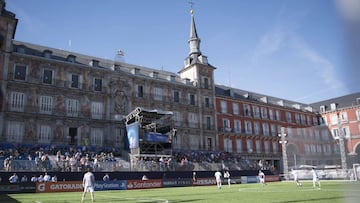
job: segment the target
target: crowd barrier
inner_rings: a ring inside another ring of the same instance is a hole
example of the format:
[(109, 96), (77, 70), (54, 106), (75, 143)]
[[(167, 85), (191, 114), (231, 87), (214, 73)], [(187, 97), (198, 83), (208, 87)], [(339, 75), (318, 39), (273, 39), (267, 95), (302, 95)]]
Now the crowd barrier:
[[(206, 178), (199, 178), (194, 182), (191, 178), (175, 179), (161, 179), (139, 180), (124, 180), (102, 181), (95, 181), (95, 191), (110, 190), (126, 190), (145, 189), (160, 188), (175, 187), (198, 186), (216, 185), (215, 178), (210, 177)], [(0, 194), (17, 193), (40, 193), (63, 192), (79, 192), (83, 191), (82, 181), (60, 181), (56, 182), (49, 182), (23, 183), (9, 184), (11, 183), (4, 184), (0, 184)], [(243, 176), (232, 178), (232, 183), (238, 184), (257, 183), (258, 181), (257, 176)], [(277, 175), (270, 175), (266, 177), (266, 181), (269, 182), (280, 181), (280, 177)], [(223, 185), (227, 184), (227, 180), (223, 179)]]

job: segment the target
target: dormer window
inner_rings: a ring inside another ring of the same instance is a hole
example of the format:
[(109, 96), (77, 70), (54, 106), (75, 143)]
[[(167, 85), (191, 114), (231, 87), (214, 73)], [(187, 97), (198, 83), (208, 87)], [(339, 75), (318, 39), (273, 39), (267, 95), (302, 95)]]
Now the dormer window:
[(69, 62), (74, 63), (76, 59), (76, 56), (74, 55), (70, 55), (72, 54), (68, 55), (67, 60)]
[(43, 52), (43, 56), (46, 58), (50, 59), (52, 54), (52, 51), (48, 50), (44, 50)]
[(325, 105), (321, 105), (323, 106), (320, 106), (320, 113), (325, 113), (326, 109)]
[(132, 74), (136, 75), (140, 73), (140, 69), (139, 68), (136, 68), (132, 69), (131, 73), (132, 71)]
[(159, 76), (159, 73), (154, 71), (154, 72), (151, 73), (151, 77), (156, 78), (160, 77)]
[(331, 103), (330, 106), (331, 110), (336, 110), (337, 106), (337, 104), (335, 103)]
[(99, 61), (94, 59), (90, 62), (90, 65), (93, 67), (98, 67), (99, 65)]

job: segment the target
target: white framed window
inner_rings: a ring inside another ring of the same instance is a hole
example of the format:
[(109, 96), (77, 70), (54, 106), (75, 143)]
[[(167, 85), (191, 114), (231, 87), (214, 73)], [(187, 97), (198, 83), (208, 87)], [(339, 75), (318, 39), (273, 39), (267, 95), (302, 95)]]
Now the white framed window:
[(253, 141), (251, 139), (247, 139), (247, 143), (246, 141), (247, 147), (247, 151), (248, 153), (252, 153), (253, 151)]
[(15, 64), (14, 67), (14, 72), (13, 79), (16, 80), (26, 81), (27, 79), (27, 67), (28, 66), (24, 65)]
[(341, 122), (348, 122), (348, 119), (347, 112), (340, 112), (339, 115)]
[(288, 123), (292, 123), (292, 117), (290, 112), (286, 112), (286, 120)]
[(275, 116), (274, 115), (274, 110), (273, 109), (269, 109), (269, 118), (270, 120), (274, 120)]
[(103, 129), (101, 128), (91, 128), (90, 140), (91, 144), (92, 145), (99, 146), (103, 146), (103, 138), (104, 140), (103, 133)]
[(43, 114), (52, 114), (53, 106), (53, 97), (51, 96), (40, 96), (39, 99), (39, 112)]
[(310, 154), (310, 146), (308, 144), (304, 144), (305, 155), (306, 154)]
[(181, 126), (182, 122), (182, 116), (181, 112), (177, 111), (173, 111), (172, 119), (173, 119), (175, 127), (176, 126)]
[(301, 124), (305, 125), (306, 123), (305, 115), (303, 114), (300, 115)]
[(136, 97), (143, 98), (144, 98), (144, 86), (142, 85), (136, 85), (136, 90), (135, 88), (136, 96)]
[(266, 107), (261, 107), (261, 116), (263, 119), (267, 119), (268, 118), (267, 109)]
[(360, 109), (358, 110), (356, 110), (356, 116), (358, 121), (360, 121)]
[(78, 117), (78, 113), (80, 109), (79, 100), (75, 99), (66, 99), (66, 115), (72, 117)]
[(42, 79), (43, 84), (47, 84), (51, 85), (54, 84), (54, 72), (53, 70), (44, 68), (43, 70)]
[(259, 108), (258, 106), (253, 106), (253, 113), (254, 117), (259, 118), (260, 117), (260, 113)]
[(240, 153), (243, 151), (242, 143), (242, 140), (241, 139), (237, 139), (236, 142), (236, 150), (239, 154)]
[(163, 100), (163, 96), (164, 92), (163, 94), (163, 89), (159, 87), (154, 87), (153, 90), (153, 96), (154, 100), (158, 101), (162, 101)]
[(220, 100), (221, 113), (227, 113), (227, 102), (222, 100), (221, 102)]
[(234, 129), (235, 133), (241, 133), (241, 121), (239, 120), (234, 120)]
[(188, 118), (189, 126), (193, 128), (199, 127), (198, 126), (198, 115), (195, 113), (189, 112), (188, 114)]
[(246, 104), (244, 104), (243, 107), (244, 111), (244, 115), (247, 116), (251, 116), (251, 114), (250, 105)]
[(254, 133), (255, 135), (259, 135), (260, 133), (260, 126), (258, 122), (254, 122)]
[(296, 124), (300, 124), (300, 115), (297, 113), (295, 113), (295, 120)]
[(176, 90), (173, 90), (173, 102), (178, 103), (180, 102), (180, 92)]
[(267, 140), (265, 140), (264, 143), (264, 147), (265, 153), (270, 153), (270, 142)]
[(210, 130), (211, 130), (212, 124), (212, 120), (210, 116), (206, 116), (204, 117), (205, 119), (204, 118), (205, 124), (205, 129)]
[(257, 153), (261, 153), (261, 144), (260, 140), (256, 140), (255, 145), (256, 143), (256, 151)]
[(272, 124), (270, 125), (271, 131), (271, 135), (273, 136), (277, 136), (277, 134), (276, 125)]
[(102, 91), (102, 79), (100, 78), (94, 78), (93, 81), (93, 87), (94, 89), (92, 90), (100, 92)]
[(239, 108), (239, 104), (234, 102), (233, 104), (232, 102), (233, 110), (233, 114), (235, 115), (239, 115), (240, 113)]
[(21, 143), (23, 141), (24, 133), (24, 123), (22, 122), (9, 121), (7, 124), (7, 142), (12, 142)]
[(25, 94), (21, 92), (10, 92), (9, 105), (10, 112), (11, 111), (13, 111), (24, 112), (25, 102)]
[(333, 125), (335, 125), (339, 123), (339, 121), (338, 117), (336, 113), (332, 114), (330, 116), (330, 123)]
[(269, 136), (269, 127), (268, 123), (263, 123), (262, 126), (263, 130), (263, 134), (266, 136)]
[(191, 93), (189, 93), (188, 96), (188, 101), (190, 105), (196, 105), (196, 99), (195, 94)]
[(104, 110), (103, 107), (103, 103), (101, 102), (92, 102), (91, 105), (91, 117), (94, 119), (102, 119), (103, 117)]
[(245, 121), (244, 125), (245, 123), (245, 133), (248, 134), (252, 134), (252, 126), (250, 121)]
[(72, 73), (68, 74), (69, 87), (71, 88), (80, 89), (81, 89), (82, 80), (82, 76), (77, 74), (73, 74)]
[(282, 117), (281, 119), (281, 115), (280, 110), (276, 110), (275, 113), (276, 119), (277, 121), (281, 121)]
[(114, 141), (116, 146), (120, 146), (122, 142), (124, 133), (124, 130), (120, 128), (115, 128), (115, 132), (114, 130), (115, 136), (113, 137), (115, 137)]
[(272, 146), (274, 154), (275, 153), (279, 152), (278, 151), (278, 142), (274, 141), (273, 140)]
[(228, 138), (225, 138), (224, 141), (224, 148), (226, 152), (232, 152), (233, 151), (232, 148), (232, 140)]
[(210, 108), (211, 103), (210, 102), (210, 98), (208, 97), (204, 97), (204, 101), (205, 105), (203, 105), (207, 108)]
[(50, 126), (46, 125), (39, 125), (38, 130), (38, 143), (42, 143), (46, 144), (51, 143), (52, 137), (52, 130)]
[(223, 126), (222, 126), (224, 131), (229, 132), (231, 131), (230, 122), (230, 120), (228, 119), (222, 119), (222, 122)]

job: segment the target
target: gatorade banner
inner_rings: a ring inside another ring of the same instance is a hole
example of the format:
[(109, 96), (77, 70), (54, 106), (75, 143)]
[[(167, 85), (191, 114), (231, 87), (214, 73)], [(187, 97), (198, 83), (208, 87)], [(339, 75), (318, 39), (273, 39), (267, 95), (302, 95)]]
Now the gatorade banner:
[(135, 122), (126, 126), (127, 130), (127, 135), (130, 149), (134, 149), (139, 148), (139, 123), (137, 122)]
[(82, 181), (62, 181), (60, 182), (37, 182), (36, 185), (36, 191), (37, 193), (50, 192), (76, 192), (83, 191)]

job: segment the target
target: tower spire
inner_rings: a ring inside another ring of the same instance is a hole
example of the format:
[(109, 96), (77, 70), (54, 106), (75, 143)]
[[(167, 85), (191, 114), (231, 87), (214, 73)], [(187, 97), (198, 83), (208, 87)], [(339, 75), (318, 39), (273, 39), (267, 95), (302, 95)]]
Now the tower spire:
[(194, 17), (193, 3), (194, 4), (191, 0), (189, 3), (191, 8), (190, 12), (191, 16), (190, 34), (190, 38), (188, 42), (190, 47), (190, 51), (189, 55), (190, 57), (195, 55), (197, 56), (201, 55), (200, 46), (200, 41), (201, 41), (197, 34), (197, 32)]

